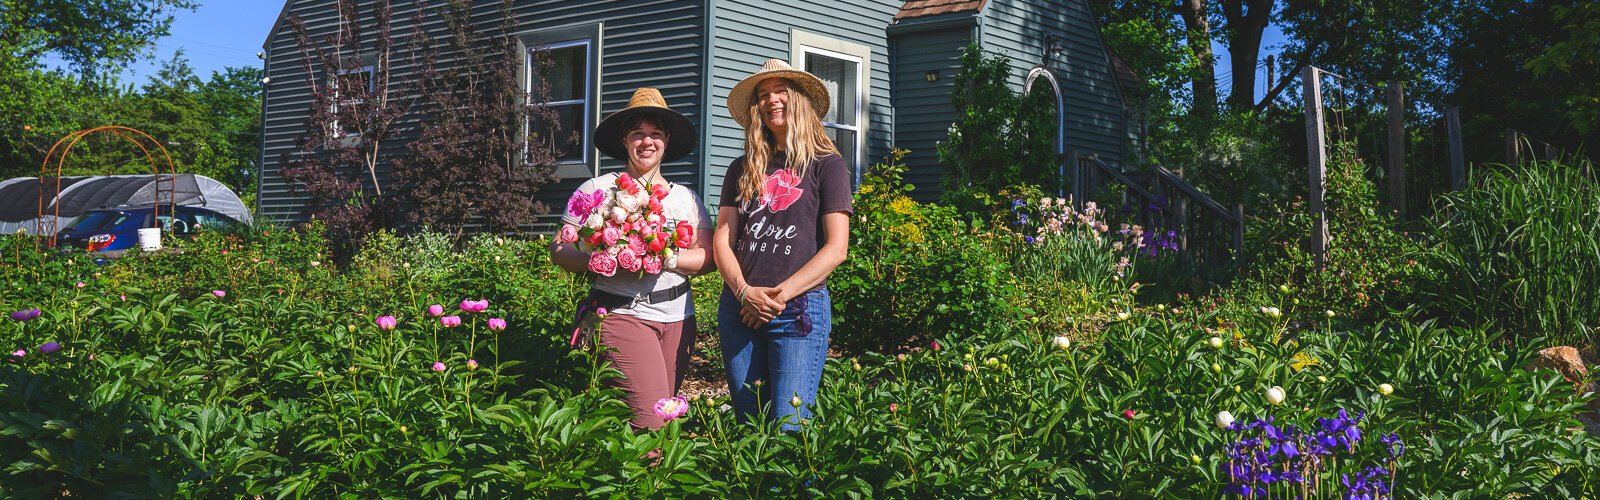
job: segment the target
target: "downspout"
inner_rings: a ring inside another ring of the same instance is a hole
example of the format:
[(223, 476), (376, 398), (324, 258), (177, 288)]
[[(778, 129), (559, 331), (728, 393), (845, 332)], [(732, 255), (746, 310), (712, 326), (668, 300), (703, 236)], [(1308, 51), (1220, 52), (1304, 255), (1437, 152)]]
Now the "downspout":
[(717, 0), (704, 0), (704, 16), (702, 17), (704, 25), (704, 43), (702, 57), (702, 92), (700, 134), (702, 142), (698, 152), (699, 164), (697, 175), (697, 183), (702, 205), (708, 206), (708, 212), (714, 215), (718, 212), (710, 202), (712, 194), (709, 186), (710, 153), (712, 142), (713, 100), (712, 92), (715, 75), (714, 57), (716, 13), (715, 4)]

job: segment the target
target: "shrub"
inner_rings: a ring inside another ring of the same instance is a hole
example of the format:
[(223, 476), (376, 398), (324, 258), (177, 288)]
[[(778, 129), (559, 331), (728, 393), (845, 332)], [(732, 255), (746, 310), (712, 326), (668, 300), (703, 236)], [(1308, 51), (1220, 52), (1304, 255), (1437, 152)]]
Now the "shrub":
[(1595, 345), (1600, 321), (1600, 235), (1600, 189), (1591, 163), (1583, 159), (1570, 162), (1536, 162), (1511, 166), (1490, 166), (1480, 170), (1471, 188), (1441, 196), (1439, 212), (1433, 217), (1434, 232), (1443, 244), (1435, 256), (1443, 278), (1427, 290), (1433, 309), (1442, 314), (1458, 318), (1463, 324), (1493, 324), (1512, 332), (1517, 340), (1528, 341), (1540, 337), (1559, 344)]
[(851, 257), (832, 274), (829, 283), (834, 295), (836, 328), (832, 337), (833, 344), (848, 352), (900, 352), (952, 331), (978, 331), (1004, 318), (1009, 278), (1005, 262), (983, 240), (979, 232), (949, 207), (916, 203), (905, 194), (914, 188), (901, 180), (905, 167), (900, 161), (904, 151), (896, 151), (885, 164), (874, 165), (856, 194), (851, 232)]

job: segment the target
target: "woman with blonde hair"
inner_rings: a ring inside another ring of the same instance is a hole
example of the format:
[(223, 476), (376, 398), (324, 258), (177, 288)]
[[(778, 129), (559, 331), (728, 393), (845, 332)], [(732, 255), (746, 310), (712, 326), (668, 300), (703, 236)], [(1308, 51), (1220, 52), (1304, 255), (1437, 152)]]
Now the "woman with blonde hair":
[(852, 198), (850, 169), (826, 133), (820, 119), (829, 107), (830, 96), (819, 78), (772, 58), (758, 71), (742, 80), (731, 90), (727, 104), (733, 119), (745, 129), (745, 154), (730, 164), (722, 188), (713, 241), (714, 256), (725, 282), (718, 313), (721, 343), (733, 405), (742, 421), (762, 411), (791, 431), (811, 415), (827, 354), (832, 320), (827, 278), (847, 257)]

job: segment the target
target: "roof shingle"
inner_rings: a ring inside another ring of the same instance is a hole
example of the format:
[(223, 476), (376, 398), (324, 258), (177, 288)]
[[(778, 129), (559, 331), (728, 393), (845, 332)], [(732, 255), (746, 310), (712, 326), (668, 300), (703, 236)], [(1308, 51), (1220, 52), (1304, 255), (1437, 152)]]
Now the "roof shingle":
[(904, 3), (904, 4), (893, 19), (898, 20), (953, 13), (970, 12), (980, 12), (988, 0), (911, 0)]

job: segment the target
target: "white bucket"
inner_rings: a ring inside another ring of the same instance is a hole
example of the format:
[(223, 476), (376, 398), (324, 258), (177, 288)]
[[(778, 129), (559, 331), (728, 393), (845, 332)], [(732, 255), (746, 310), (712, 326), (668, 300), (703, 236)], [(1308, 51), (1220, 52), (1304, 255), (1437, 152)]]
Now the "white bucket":
[(161, 249), (161, 233), (159, 228), (142, 228), (138, 230), (138, 242), (141, 249), (145, 251), (153, 251)]

